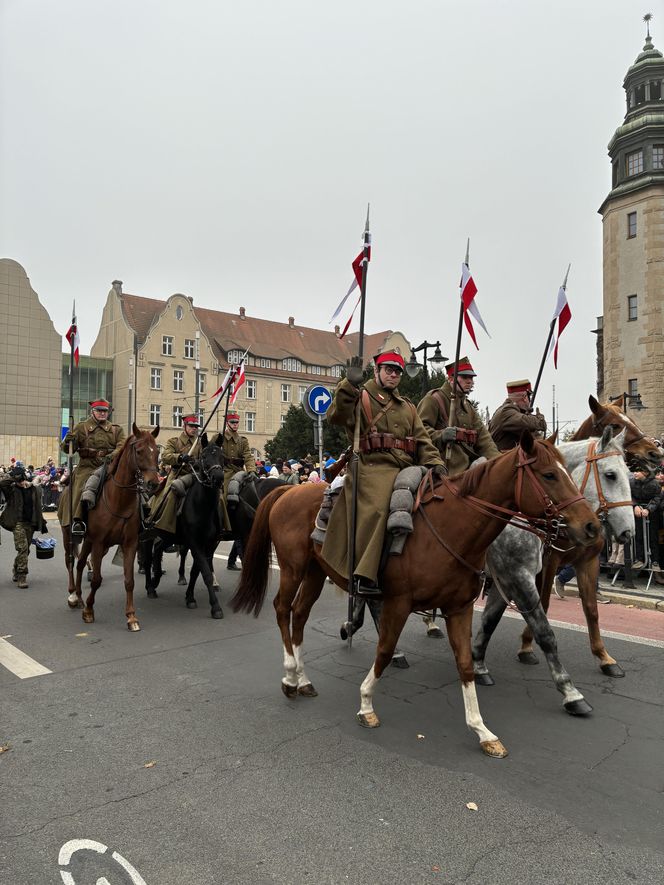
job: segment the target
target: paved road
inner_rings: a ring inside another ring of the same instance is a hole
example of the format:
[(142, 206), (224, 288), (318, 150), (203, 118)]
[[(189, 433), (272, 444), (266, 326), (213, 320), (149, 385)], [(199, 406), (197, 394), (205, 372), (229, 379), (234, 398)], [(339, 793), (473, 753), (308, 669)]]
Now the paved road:
[[(11, 748), (1, 754), (0, 881), (12, 885), (68, 882), (77, 885), (284, 883), (623, 883), (662, 882), (664, 649), (660, 645), (613, 639), (609, 647), (628, 673), (623, 681), (604, 678), (591, 659), (586, 636), (575, 630), (557, 629), (563, 660), (596, 712), (586, 720), (567, 717), (543, 667), (523, 667), (514, 661), (520, 621), (506, 618), (489, 651), (496, 687), (480, 689), (483, 717), (511, 751), (505, 761), (485, 758), (464, 725), (461, 694), (447, 641), (428, 640), (418, 620), (410, 619), (401, 642), (412, 668), (389, 671), (378, 688), (376, 705), (383, 727), (369, 732), (355, 725), (359, 684), (371, 664), (374, 637), (368, 629), (355, 640), (351, 653), (337, 636), (345, 605), (329, 585), (315, 610), (306, 638), (308, 671), (321, 696), (288, 702), (280, 692), (281, 651), (270, 605), (257, 620), (229, 614), (223, 622), (210, 619), (201, 591), (198, 611), (186, 611), (175, 579), (175, 557), (168, 557), (161, 599), (150, 601), (138, 592), (141, 633), (126, 631), (120, 571), (108, 563), (94, 625), (83, 625), (79, 612), (67, 610), (62, 562), (31, 562), (30, 590), (22, 591), (0, 576), (3, 648), (18, 649), (52, 672), (23, 679), (0, 664), (0, 744)], [(0, 575), (10, 574), (11, 537), (3, 532)], [(238, 579), (220, 566), (223, 604)]]

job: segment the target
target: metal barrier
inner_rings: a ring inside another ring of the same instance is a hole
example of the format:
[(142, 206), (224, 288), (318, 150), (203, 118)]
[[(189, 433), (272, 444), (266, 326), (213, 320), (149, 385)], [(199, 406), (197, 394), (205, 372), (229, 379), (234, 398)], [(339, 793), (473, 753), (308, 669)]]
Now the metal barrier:
[[(615, 573), (611, 581), (612, 587), (616, 582), (621, 570), (624, 570), (624, 587), (628, 589), (636, 589), (633, 578), (633, 564), (636, 560), (636, 535), (629, 544), (620, 545), (624, 552), (624, 562), (620, 563), (615, 559), (613, 563), (608, 559), (609, 565), (616, 568)], [(641, 521), (643, 544), (644, 567), (636, 570), (637, 572), (648, 571), (646, 590), (650, 588), (653, 578), (653, 562), (650, 538), (650, 516), (641, 516)], [(639, 516), (634, 518), (638, 520)]]

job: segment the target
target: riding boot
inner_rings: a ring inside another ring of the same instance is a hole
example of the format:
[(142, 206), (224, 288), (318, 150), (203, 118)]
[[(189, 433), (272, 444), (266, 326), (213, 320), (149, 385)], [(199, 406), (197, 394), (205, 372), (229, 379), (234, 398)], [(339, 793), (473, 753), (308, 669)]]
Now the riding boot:
[(81, 517), (73, 519), (70, 531), (72, 536), (81, 538), (85, 537), (87, 530), (88, 508), (87, 502), (81, 501), (79, 506), (80, 506)]

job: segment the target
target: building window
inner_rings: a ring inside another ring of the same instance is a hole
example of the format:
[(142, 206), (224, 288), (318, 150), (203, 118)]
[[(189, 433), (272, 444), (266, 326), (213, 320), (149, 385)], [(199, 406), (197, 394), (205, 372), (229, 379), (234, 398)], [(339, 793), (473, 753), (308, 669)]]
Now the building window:
[(655, 145), (652, 150), (653, 164), (653, 169), (658, 170), (664, 169), (664, 145)]
[(232, 350), (227, 353), (227, 360), (229, 364), (238, 364), (242, 360), (244, 353), (240, 350)]
[(150, 388), (154, 390), (162, 390), (162, 372), (161, 368), (152, 367), (150, 371)]
[(658, 100), (657, 101), (661, 100), (662, 96), (662, 81), (650, 81), (650, 101)]
[(173, 392), (184, 392), (184, 370), (174, 370), (173, 375)]
[(199, 422), (202, 428), (203, 424), (204, 426), (205, 420), (205, 410), (203, 409), (199, 409)]
[(262, 368), (270, 369), (272, 368), (271, 361), (270, 359), (266, 358), (260, 358), (258, 361), (258, 365)]
[(182, 306), (178, 305), (176, 308), (175, 312), (175, 316), (178, 321), (182, 320), (184, 313)]
[(638, 379), (628, 379), (627, 388), (628, 386), (627, 392), (630, 397), (636, 397), (638, 394)]
[(330, 370), (330, 374), (334, 377), (340, 378), (342, 374), (343, 368), (341, 365), (333, 365)]
[(282, 370), (287, 371), (298, 372), (302, 372), (302, 365), (300, 361), (294, 358), (287, 358), (282, 361)]
[(321, 375), (322, 373), (322, 366), (313, 365), (309, 367), (309, 373), (312, 374), (317, 375)]
[(169, 356), (173, 356), (173, 336), (164, 335), (162, 338), (162, 355)]
[(184, 358), (191, 359), (195, 358), (195, 339), (184, 339)]
[(287, 419), (287, 415), (285, 414), (281, 414), (280, 419), (280, 427), (284, 427), (285, 424)]
[(256, 400), (256, 380), (247, 380), (245, 387), (246, 391), (245, 395), (247, 399)]
[(631, 212), (627, 214), (627, 226), (628, 230), (627, 235), (628, 238), (635, 238), (637, 234), (637, 212)]
[(149, 424), (152, 426), (156, 426), (160, 424), (161, 412), (161, 406), (158, 404), (150, 404), (149, 409)]
[(626, 170), (627, 176), (633, 176), (643, 172), (643, 150), (637, 150), (626, 155)]
[(256, 416), (256, 412), (245, 412), (245, 430), (249, 432), (255, 432)]
[(291, 385), (287, 384), (281, 384), (281, 403), (287, 403), (291, 402)]
[(198, 379), (198, 393), (203, 395), (206, 391), (206, 374), (201, 372), (200, 371)]
[(183, 406), (174, 406), (173, 409), (172, 416), (173, 420), (172, 423), (174, 427), (178, 428), (182, 427), (183, 411)]
[(637, 295), (628, 295), (628, 321), (633, 321), (637, 320), (638, 316), (638, 308)]
[(298, 402), (301, 403), (303, 402), (306, 394), (307, 387), (303, 385), (300, 385), (298, 389)]

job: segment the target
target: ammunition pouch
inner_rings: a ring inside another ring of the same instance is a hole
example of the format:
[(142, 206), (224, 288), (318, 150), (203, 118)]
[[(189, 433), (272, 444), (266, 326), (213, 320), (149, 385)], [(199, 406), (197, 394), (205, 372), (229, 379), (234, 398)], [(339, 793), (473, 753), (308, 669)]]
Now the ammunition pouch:
[(389, 451), (393, 449), (403, 450), (407, 455), (415, 456), (417, 442), (414, 437), (407, 437), (404, 439), (397, 438), (394, 434), (386, 433), (372, 432), (360, 438), (360, 451), (365, 454)]
[(468, 446), (473, 447), (476, 445), (478, 437), (478, 432), (475, 430), (457, 427), (456, 441), (467, 444)]

